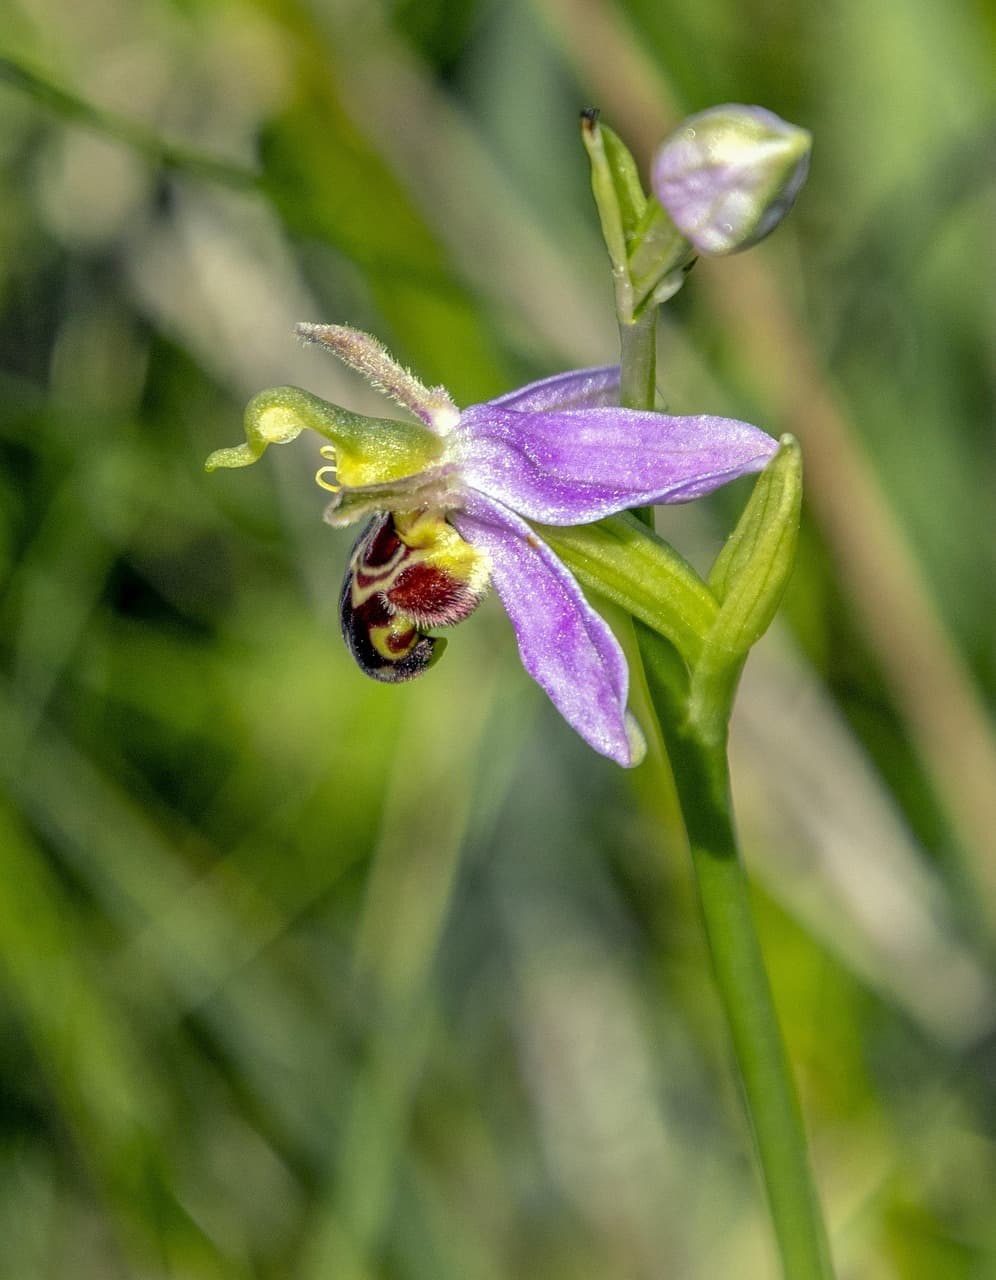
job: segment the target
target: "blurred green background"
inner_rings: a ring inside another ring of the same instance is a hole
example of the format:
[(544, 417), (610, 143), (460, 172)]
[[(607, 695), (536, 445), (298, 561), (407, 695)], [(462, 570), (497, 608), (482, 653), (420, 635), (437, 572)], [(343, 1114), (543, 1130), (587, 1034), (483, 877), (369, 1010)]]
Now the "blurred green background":
[[(337, 634), (336, 597), (351, 538), (322, 525), (317, 449), (275, 451), (250, 472), (203, 475), (205, 454), (240, 438), (243, 402), (265, 384), (293, 382), (358, 409), (383, 411), (357, 379), (292, 337), (294, 320), (346, 321), (379, 334), (402, 360), (467, 404), (567, 367), (616, 358), (611, 292), (577, 130), (579, 108), (596, 104), (643, 161), (682, 114), (722, 101), (760, 102), (815, 133), (814, 168), (795, 212), (774, 238), (743, 258), (700, 264), (664, 318), (658, 380), (669, 408), (740, 416), (803, 440), (808, 498), (799, 563), (780, 621), (749, 661), (734, 731), (734, 780), (762, 936), (795, 1068), (842, 1277), (920, 1280), (996, 1277), (996, 766), (992, 715), (996, 685), (996, 449), (992, 448), (994, 10), (971, 0), (507, 0), (1, 0), (0, 42), (0, 1276), (9, 1277), (649, 1280), (775, 1277), (776, 1265), (683, 850), (658, 760), (626, 775), (576, 740), (519, 666), (509, 625), (493, 600), (454, 634), (442, 664), (410, 687), (381, 688), (354, 669)], [(660, 529), (699, 565), (708, 564), (748, 493), (741, 484), (709, 503), (661, 512)]]

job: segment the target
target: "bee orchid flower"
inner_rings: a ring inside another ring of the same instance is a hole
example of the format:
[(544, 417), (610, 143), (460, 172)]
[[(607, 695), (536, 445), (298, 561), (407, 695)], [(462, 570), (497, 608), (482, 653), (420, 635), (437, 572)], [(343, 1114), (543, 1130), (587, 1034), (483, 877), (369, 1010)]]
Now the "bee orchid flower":
[(298, 335), (331, 351), (418, 421), (371, 418), (349, 412), (293, 386), (259, 393), (245, 410), (246, 443), (211, 454), (206, 468), (248, 466), (271, 444), (289, 442), (309, 427), (326, 439), (318, 482), (334, 494), (324, 518), (335, 527), (365, 521), (353, 551), (342, 591), (340, 613), (344, 638), (359, 666), (370, 676), (390, 682), (419, 676), (441, 652), (442, 640), (427, 633), (468, 618), (492, 583), (512, 623), (525, 669), (539, 683), (568, 723), (597, 751), (626, 767), (638, 763), (645, 751), (641, 733), (627, 710), (628, 668), (618, 642), (570, 573), (527, 522), (564, 526), (588, 523), (634, 506), (691, 501), (742, 475), (760, 471), (776, 452), (777, 441), (749, 423), (711, 416), (678, 416), (614, 407), (620, 389), (617, 366), (563, 373), (461, 411), (442, 387), (428, 388), (391, 358), (377, 339), (346, 326), (300, 324)]

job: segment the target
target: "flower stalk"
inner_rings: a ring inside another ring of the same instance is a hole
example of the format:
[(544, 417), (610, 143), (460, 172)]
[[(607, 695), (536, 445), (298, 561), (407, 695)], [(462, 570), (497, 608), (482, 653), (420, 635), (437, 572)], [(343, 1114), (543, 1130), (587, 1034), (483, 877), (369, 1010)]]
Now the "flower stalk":
[(786, 1280), (829, 1280), (833, 1275), (823, 1222), (810, 1167), (800, 1111), (754, 921), (748, 883), (734, 828), (726, 753), (730, 685), (712, 698), (700, 698), (694, 711), (686, 673), (673, 649), (654, 631), (639, 622), (635, 625), (652, 701), (667, 746), (687, 833), (700, 904), (717, 986), (735, 1052), (781, 1260)]
[[(694, 874), (719, 995), (733, 1043), (783, 1269), (786, 1280), (833, 1280), (829, 1249), (809, 1162), (804, 1127), (751, 908), (748, 882), (735, 831), (727, 755), (728, 725), (737, 683), (748, 649), (769, 624), (792, 564), (801, 495), (801, 472), (797, 445), (786, 436), (777, 457), (763, 473), (741, 522), (715, 565), (709, 586), (719, 608), (697, 655), (682, 644), (666, 601), (657, 619), (633, 608), (637, 636), (652, 702), (667, 747), (691, 851)], [(628, 408), (652, 408), (656, 307), (650, 307), (635, 325), (620, 316), (622, 385)], [(575, 571), (592, 581), (575, 562)]]
[(656, 329), (657, 313), (656, 306), (648, 309), (637, 319), (631, 322), (621, 321), (619, 326), (621, 355), (620, 370), (620, 402), (624, 407), (636, 409), (654, 406), (656, 379)]

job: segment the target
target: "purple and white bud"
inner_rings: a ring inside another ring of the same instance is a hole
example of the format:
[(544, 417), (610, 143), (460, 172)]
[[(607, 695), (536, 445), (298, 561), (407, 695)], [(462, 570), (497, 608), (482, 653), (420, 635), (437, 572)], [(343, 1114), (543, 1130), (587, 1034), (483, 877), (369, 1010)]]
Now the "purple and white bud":
[(737, 252), (756, 244), (774, 229), (789, 210), (808, 173), (811, 139), (809, 131), (790, 124), (762, 107), (730, 104), (711, 108), (690, 117), (660, 147), (653, 162), (652, 179), (655, 194), (684, 236), (704, 255), (713, 256)]

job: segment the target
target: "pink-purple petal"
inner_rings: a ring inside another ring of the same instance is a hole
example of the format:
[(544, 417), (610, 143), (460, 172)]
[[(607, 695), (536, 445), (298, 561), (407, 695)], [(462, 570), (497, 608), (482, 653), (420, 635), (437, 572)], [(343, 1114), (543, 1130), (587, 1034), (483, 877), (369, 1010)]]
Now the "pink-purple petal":
[(620, 370), (618, 364), (572, 371), (551, 376), (499, 397), (488, 404), (522, 412), (559, 410), (610, 405), (619, 402)]
[(640, 756), (627, 718), (628, 670), (621, 648), (604, 620), (591, 608), (571, 574), (528, 525), (509, 510), (479, 494), (468, 494), (464, 509), (452, 512), (449, 518), (464, 538), (490, 555), (492, 581), (515, 630), (524, 668), (542, 687), (565, 719), (595, 750), (626, 767), (638, 762)]
[(560, 525), (589, 522), (633, 506), (685, 502), (699, 497), (743, 475), (761, 471), (777, 450), (776, 440), (746, 422), (710, 416), (672, 416), (659, 413), (608, 407), (541, 412), (519, 412), (493, 402), (466, 409), (453, 436), (453, 451), (464, 485), (488, 494), (529, 519)]

